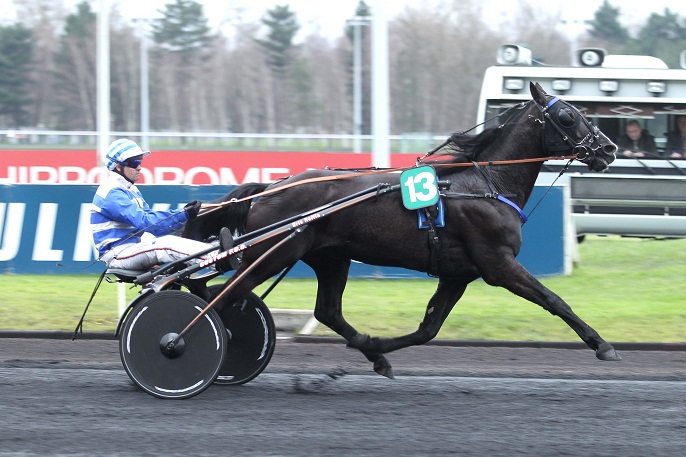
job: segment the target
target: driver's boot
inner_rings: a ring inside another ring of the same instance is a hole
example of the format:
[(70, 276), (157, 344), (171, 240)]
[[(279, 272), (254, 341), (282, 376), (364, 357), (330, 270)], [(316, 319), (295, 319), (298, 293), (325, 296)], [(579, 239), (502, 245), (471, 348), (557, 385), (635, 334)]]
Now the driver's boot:
[[(234, 247), (234, 241), (231, 232), (227, 227), (223, 227), (220, 231), (219, 236), (219, 246), (220, 252), (225, 252)], [(223, 273), (229, 271), (237, 269), (240, 264), (240, 262), (236, 255), (231, 255), (230, 257), (221, 260), (216, 263), (217, 270)]]

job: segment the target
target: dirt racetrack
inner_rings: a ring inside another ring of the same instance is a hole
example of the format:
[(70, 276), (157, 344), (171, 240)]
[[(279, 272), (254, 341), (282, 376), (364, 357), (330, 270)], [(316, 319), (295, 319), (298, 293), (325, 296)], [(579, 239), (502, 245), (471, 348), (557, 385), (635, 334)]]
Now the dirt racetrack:
[(362, 355), (338, 341), (312, 344), (279, 339), (272, 360), (262, 376), (243, 386), (215, 386), (188, 400), (160, 400), (141, 392), (130, 380), (120, 364), (116, 340), (0, 339), (0, 455), (141, 455), (418, 456), (423, 455), (508, 456), (515, 455), (686, 456), (686, 351), (650, 351), (620, 350), (623, 362), (599, 362), (591, 350), (573, 349), (444, 346), (434, 345), (405, 349), (389, 355), (397, 379), (391, 380), (376, 375)]

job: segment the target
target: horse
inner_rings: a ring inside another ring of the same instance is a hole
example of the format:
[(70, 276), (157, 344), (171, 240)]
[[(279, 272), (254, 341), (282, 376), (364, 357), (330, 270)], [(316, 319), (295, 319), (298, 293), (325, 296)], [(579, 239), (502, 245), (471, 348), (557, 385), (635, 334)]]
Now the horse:
[[(398, 193), (386, 193), (309, 223), (302, 233), (284, 243), (268, 261), (256, 263), (257, 259), (284, 237), (266, 241), (244, 251), (241, 263), (226, 285), (238, 278), (223, 303), (235, 302), (255, 287), (299, 260), (313, 268), (318, 283), (314, 317), (346, 340), (348, 346), (360, 350), (379, 374), (393, 379), (393, 369), (384, 354), (409, 346), (425, 344), (436, 336), (445, 320), (472, 281), (482, 278), (488, 285), (502, 287), (560, 317), (602, 361), (619, 361), (622, 357), (598, 333), (573, 312), (565, 301), (542, 284), (516, 260), (522, 241), (523, 208), (530, 196), (543, 162), (560, 154), (586, 164), (592, 171), (605, 171), (614, 160), (617, 147), (573, 106), (545, 92), (538, 84), (530, 83), (531, 98), (501, 113), (502, 123), (478, 133), (456, 133), (450, 136), (439, 153), (418, 160), (435, 168), (439, 180), (450, 180), (450, 189), (441, 191), (443, 195), (445, 226), (435, 230), (433, 235), (439, 246), (432, 247), (426, 230), (418, 230), (417, 213), (404, 208)], [(200, 217), (187, 223), (183, 235), (200, 239), (225, 227), (249, 233), (367, 188), (385, 183), (399, 183), (399, 172), (381, 170), (352, 172), (343, 170), (310, 170), (271, 184), (253, 183), (239, 186), (224, 197), (224, 201), (254, 195), (256, 199), (239, 200), (206, 218)], [(342, 299), (351, 260), (382, 266), (392, 266), (430, 273), (438, 278), (437, 288), (427, 305), (425, 314), (416, 331), (399, 337), (375, 337), (360, 333), (343, 318)]]

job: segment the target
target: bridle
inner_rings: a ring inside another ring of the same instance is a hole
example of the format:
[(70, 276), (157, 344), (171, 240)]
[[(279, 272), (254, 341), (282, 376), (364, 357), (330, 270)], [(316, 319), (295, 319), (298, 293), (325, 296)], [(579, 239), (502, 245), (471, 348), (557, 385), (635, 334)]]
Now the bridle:
[[(557, 97), (553, 97), (544, 107), (535, 102), (541, 113), (542, 117), (540, 121), (544, 126), (542, 132), (544, 144), (551, 153), (557, 150), (567, 150), (568, 146), (572, 146), (572, 152), (576, 160), (586, 164), (590, 163), (595, 157), (598, 150), (602, 148), (600, 141), (600, 130), (594, 126), (575, 108)], [(571, 133), (575, 133), (581, 122), (588, 129), (588, 133), (576, 144), (570, 137)]]

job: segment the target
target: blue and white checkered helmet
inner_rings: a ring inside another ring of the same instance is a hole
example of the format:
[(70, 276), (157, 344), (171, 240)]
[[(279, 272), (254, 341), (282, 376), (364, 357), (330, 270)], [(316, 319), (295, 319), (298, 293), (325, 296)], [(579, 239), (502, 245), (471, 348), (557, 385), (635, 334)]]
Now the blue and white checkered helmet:
[(150, 151), (143, 151), (134, 141), (127, 139), (118, 139), (111, 143), (106, 154), (106, 167), (110, 170), (114, 170), (117, 164), (122, 164), (132, 157), (140, 156), (144, 157), (150, 154)]

